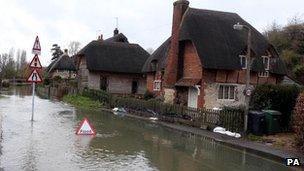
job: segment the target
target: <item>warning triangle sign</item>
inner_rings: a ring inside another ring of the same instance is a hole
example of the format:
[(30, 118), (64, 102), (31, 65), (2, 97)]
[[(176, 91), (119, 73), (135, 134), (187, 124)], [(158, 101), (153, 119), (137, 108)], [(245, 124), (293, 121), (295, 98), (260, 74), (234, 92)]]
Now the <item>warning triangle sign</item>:
[(42, 69), (40, 68), (42, 68), (39, 58), (37, 54), (36, 53), (32, 60), (29, 66), (30, 66), (30, 68)]
[(30, 75), (27, 80), (29, 82), (33, 82), (37, 83), (42, 82), (42, 78), (39, 73), (38, 73), (36, 69), (34, 69)]
[(40, 43), (38, 36), (36, 36), (35, 42), (32, 49), (32, 53), (35, 54), (39, 54), (40, 56), (41, 52), (41, 48)]
[(96, 132), (89, 122), (87, 118), (84, 118), (81, 123), (76, 132), (77, 135), (95, 135), (96, 133)]

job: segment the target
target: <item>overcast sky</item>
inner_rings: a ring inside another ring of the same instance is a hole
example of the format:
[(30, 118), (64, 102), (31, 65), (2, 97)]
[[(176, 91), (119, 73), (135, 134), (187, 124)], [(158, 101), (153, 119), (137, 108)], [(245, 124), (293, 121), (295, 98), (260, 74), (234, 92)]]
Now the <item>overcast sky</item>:
[[(42, 54), (40, 58), (44, 66), (49, 64), (51, 57), (50, 51), (52, 44), (57, 43), (64, 49), (72, 41), (79, 41), (83, 47), (95, 38), (97, 34), (103, 34), (105, 39), (113, 35), (113, 31), (116, 26), (116, 17), (119, 17), (119, 30), (127, 36), (130, 42), (140, 44), (144, 49), (151, 48), (156, 49), (170, 34), (171, 28), (173, 4), (174, 0), (0, 0), (0, 53), (8, 52), (11, 47), (28, 50), (28, 61), (32, 56), (31, 51), (36, 35), (39, 35), (42, 48)], [(304, 18), (304, 0), (199, 0), (189, 0), (191, 7), (196, 8), (234, 12), (239, 14), (243, 18), (259, 30), (262, 31), (274, 21), (281, 25), (286, 24), (289, 19), (296, 15), (300, 16)]]

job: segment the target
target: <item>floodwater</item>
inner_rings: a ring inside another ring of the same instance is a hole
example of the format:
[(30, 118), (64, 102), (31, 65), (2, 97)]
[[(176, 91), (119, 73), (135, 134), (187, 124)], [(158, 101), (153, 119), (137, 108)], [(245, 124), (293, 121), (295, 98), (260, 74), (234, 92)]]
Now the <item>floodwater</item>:
[[(276, 171), (283, 170), (289, 170), (283, 164), (258, 156), (248, 153), (244, 150), (240, 150), (222, 145), (212, 140), (187, 133), (183, 133), (169, 129), (156, 124), (124, 117), (120, 117), (107, 112), (76, 109), (64, 103), (42, 99), (36, 96), (35, 99), (36, 108), (35, 109), (34, 122), (30, 122), (31, 114), (31, 104), (30, 87), (22, 87), (5, 92), (5, 97), (0, 99), (0, 115), (2, 119), (0, 124), (2, 131), (0, 170), (36, 170), (47, 171), (110, 170), (154, 170), (177, 171), (208, 170), (215, 171), (226, 170), (272, 170)], [(98, 134), (94, 137), (88, 136), (78, 136), (74, 134), (79, 123), (84, 117), (88, 117), (96, 129)]]

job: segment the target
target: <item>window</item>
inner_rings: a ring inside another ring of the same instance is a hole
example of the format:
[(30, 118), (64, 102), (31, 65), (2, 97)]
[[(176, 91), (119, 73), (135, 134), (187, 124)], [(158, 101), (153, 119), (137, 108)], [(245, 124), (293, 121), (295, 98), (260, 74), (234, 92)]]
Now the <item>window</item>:
[(100, 89), (106, 91), (107, 91), (108, 82), (107, 77), (101, 76), (100, 79)]
[(247, 67), (247, 60), (246, 56), (242, 55), (240, 55), (240, 62), (242, 69), (246, 69)]
[(263, 62), (263, 63), (265, 70), (269, 70), (269, 57), (267, 56), (262, 56)]
[(236, 86), (230, 85), (220, 85), (218, 95), (218, 99), (230, 100), (234, 100), (235, 98), (235, 90)]
[(132, 94), (136, 94), (138, 90), (138, 81), (132, 81), (132, 88), (131, 92)]
[(158, 66), (157, 60), (152, 60), (151, 63), (151, 67), (153, 71), (156, 71)]
[(259, 72), (258, 76), (261, 77), (268, 77), (269, 75), (269, 71), (264, 71), (266, 72)]
[(155, 80), (153, 84), (153, 90), (156, 91), (160, 91), (161, 89), (161, 80)]
[(270, 61), (268, 56), (262, 56), (263, 63), (265, 71), (266, 72), (259, 72), (258, 76), (261, 77), (268, 77), (269, 75), (269, 61)]

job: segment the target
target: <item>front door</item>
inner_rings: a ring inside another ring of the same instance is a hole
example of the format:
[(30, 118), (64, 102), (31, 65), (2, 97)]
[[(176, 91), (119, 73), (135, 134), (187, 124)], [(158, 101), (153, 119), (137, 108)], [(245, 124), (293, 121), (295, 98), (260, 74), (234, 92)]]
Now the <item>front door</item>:
[(196, 87), (189, 87), (188, 94), (188, 107), (195, 108), (197, 108), (198, 98), (198, 91)]

